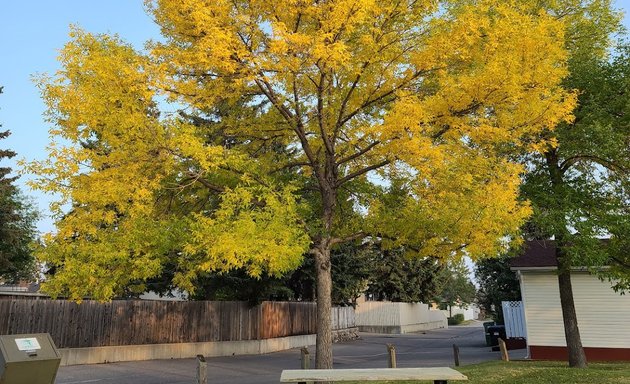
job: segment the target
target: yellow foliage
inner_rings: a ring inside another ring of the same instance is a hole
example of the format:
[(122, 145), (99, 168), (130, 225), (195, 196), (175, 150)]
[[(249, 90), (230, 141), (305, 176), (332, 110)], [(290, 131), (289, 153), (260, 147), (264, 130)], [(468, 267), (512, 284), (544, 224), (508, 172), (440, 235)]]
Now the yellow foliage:
[[(57, 205), (57, 233), (48, 237), (41, 258), (59, 269), (46, 288), (53, 293), (109, 299), (124, 287), (160, 273), (160, 266), (168, 260), (178, 265), (177, 283), (190, 290), (199, 271), (245, 268), (253, 276), (283, 273), (297, 266), (306, 251), (325, 255), (332, 245), (361, 235), (381, 238), (391, 246), (408, 245), (421, 255), (486, 257), (500, 251), (530, 213), (529, 204), (516, 200), (521, 168), (509, 162), (507, 154), (548, 145), (531, 139), (570, 117), (576, 97), (559, 84), (566, 75), (565, 24), (530, 0), (482, 0), (461, 2), (366, 0), (307, 1), (145, 0), (165, 39), (147, 44), (148, 53), (138, 53), (115, 36), (94, 36), (74, 28), (60, 57), (62, 71), (40, 82), (53, 126), (49, 160), (26, 167), (40, 176), (35, 186), (61, 195), (68, 207)], [(402, 193), (388, 186), (403, 179)]]

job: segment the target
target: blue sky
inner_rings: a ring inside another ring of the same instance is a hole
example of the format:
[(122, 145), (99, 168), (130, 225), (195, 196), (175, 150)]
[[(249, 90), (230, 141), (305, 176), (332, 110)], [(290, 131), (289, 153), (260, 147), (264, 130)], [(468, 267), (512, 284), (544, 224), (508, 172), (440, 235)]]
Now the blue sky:
[[(59, 68), (56, 59), (59, 50), (68, 39), (69, 25), (74, 24), (92, 33), (116, 33), (140, 50), (146, 40), (159, 38), (159, 30), (144, 10), (142, 0), (108, 0), (104, 1), (86, 0), (0, 0), (2, 19), (0, 23), (0, 86), (4, 86), (4, 92), (0, 97), (0, 122), (3, 130), (9, 129), (12, 133), (10, 137), (0, 142), (0, 147), (12, 149), (18, 153), (17, 158), (23, 158), (27, 160), (42, 159), (46, 156), (45, 148), (49, 141), (48, 134), (49, 124), (43, 120), (44, 105), (39, 97), (39, 93), (32, 80), (32, 76), (41, 73), (53, 73)], [(40, 231), (47, 232), (53, 229), (52, 219), (45, 216), (48, 204), (52, 197), (37, 193), (23, 186), (29, 175), (25, 175), (18, 182), (26, 194), (33, 197), (44, 216), (38, 225)], [(626, 11), (624, 23), (630, 30), (630, 0), (615, 0), (616, 7)], [(10, 162), (10, 166), (15, 167), (14, 162)]]

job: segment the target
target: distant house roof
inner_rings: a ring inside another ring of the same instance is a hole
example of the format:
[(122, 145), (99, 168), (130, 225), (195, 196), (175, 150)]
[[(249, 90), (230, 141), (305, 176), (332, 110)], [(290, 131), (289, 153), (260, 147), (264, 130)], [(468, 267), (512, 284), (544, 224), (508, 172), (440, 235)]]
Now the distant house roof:
[(510, 264), (513, 269), (536, 268), (557, 268), (557, 260), (555, 256), (555, 241), (551, 240), (535, 240), (531, 241), (526, 241), (521, 255), (510, 260)]
[[(545, 269), (549, 270), (556, 269), (558, 265), (555, 253), (556, 249), (555, 242), (554, 240), (532, 240), (524, 243), (521, 255), (511, 259), (510, 263), (511, 269), (515, 270), (536, 269)], [(600, 239), (601, 245), (605, 247), (608, 243), (610, 239)], [(582, 267), (573, 266), (573, 269), (582, 269)]]
[(27, 293), (35, 293), (39, 292), (40, 284), (36, 283), (21, 283), (19, 284), (0, 284), (0, 292), (5, 292), (14, 293), (18, 292)]

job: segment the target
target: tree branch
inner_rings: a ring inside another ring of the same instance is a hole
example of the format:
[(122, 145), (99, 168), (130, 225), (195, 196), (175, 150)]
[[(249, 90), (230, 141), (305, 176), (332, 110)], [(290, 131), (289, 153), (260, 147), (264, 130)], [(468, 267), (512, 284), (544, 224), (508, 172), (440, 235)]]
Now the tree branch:
[(257, 85), (274, 106), (297, 135), (304, 151), (312, 166), (315, 172), (320, 172), (315, 165), (317, 164), (317, 159), (311, 148), (307, 138), (303, 123), (300, 119), (297, 118), (279, 101), (268, 82), (260, 78), (254, 80)]
[(319, 82), (317, 88), (317, 109), (318, 125), (320, 130), (320, 134), (324, 143), (328, 156), (334, 156), (334, 145), (331, 140), (326, 131), (325, 123), (324, 108), (324, 84), (326, 80), (326, 75), (324, 71), (320, 69), (321, 72)]
[(366, 237), (367, 235), (365, 232), (361, 231), (341, 238), (336, 238), (336, 237), (331, 239), (330, 244), (333, 245), (343, 243), (360, 239)]
[[(368, 99), (358, 107), (352, 112), (338, 121), (337, 125), (342, 126), (366, 108), (371, 106), (395, 94), (399, 90), (406, 86), (413, 81), (419, 77), (433, 70), (433, 69), (427, 70), (418, 71), (408, 78), (404, 80), (399, 84), (388, 91), (374, 98)], [(394, 101), (398, 97), (394, 96), (388, 102)]]
[(281, 171), (284, 170), (296, 167), (305, 166), (309, 166), (311, 165), (310, 162), (293, 162), (284, 165), (271, 171), (270, 173), (276, 173)]
[[(317, 162), (317, 159), (313, 153), (307, 138), (303, 122), (292, 113), (280, 100), (276, 95), (268, 81), (266, 80), (263, 72), (259, 69), (256, 74), (260, 77), (253, 80), (254, 82), (276, 109), (298, 136), (302, 147), (316, 174), (320, 172), (316, 166)], [(250, 53), (254, 53), (243, 37), (241, 35), (241, 40)], [(236, 57), (237, 62), (244, 65), (245, 63)]]
[[(466, 108), (458, 111), (452, 112), (452, 115), (459, 117), (465, 116), (465, 115), (473, 112), (483, 104), (480, 102), (475, 102)], [(442, 136), (451, 129), (451, 125), (445, 125), (437, 132), (430, 137), (434, 140), (436, 140)], [(442, 115), (435, 117), (437, 118), (444, 117)]]
[(614, 162), (600, 157), (595, 155), (580, 154), (580, 155), (573, 156), (566, 159), (559, 165), (562, 174), (566, 173), (570, 167), (579, 162), (583, 161), (587, 161), (596, 163), (606, 168), (611, 171), (620, 173), (625, 174), (629, 170)]
[(389, 160), (385, 160), (381, 162), (364, 168), (349, 174), (346, 176), (342, 178), (337, 181), (336, 186), (338, 187), (347, 182), (353, 179), (370, 171), (378, 169), (382, 167), (391, 163), (391, 161)]
[(357, 152), (338, 161), (337, 164), (340, 165), (359, 157), (368, 152), (376, 146), (382, 142), (378, 140), (377, 140), (368, 145), (366, 148), (362, 149)]
[(198, 182), (210, 190), (218, 193), (222, 193), (225, 192), (225, 188), (211, 183), (201, 177), (201, 174), (196, 174), (190, 173), (189, 172), (190, 180), (194, 182)]
[(361, 67), (360, 71), (359, 71), (345, 97), (341, 104), (336, 124), (336, 130), (340, 129), (343, 124), (342, 122), (348, 102), (362, 76), (364, 71), (367, 67), (369, 65), (369, 61), (366, 61)]
[(237, 175), (244, 176), (246, 175), (250, 177), (259, 184), (266, 187), (271, 187), (270, 185), (260, 178), (253, 174), (238, 170), (228, 166), (221, 165), (217, 168), (224, 170), (225, 171), (231, 172)]
[(612, 256), (611, 257), (611, 258), (614, 262), (623, 267), (626, 268), (630, 269), (630, 265), (629, 263), (622, 260), (616, 257)]

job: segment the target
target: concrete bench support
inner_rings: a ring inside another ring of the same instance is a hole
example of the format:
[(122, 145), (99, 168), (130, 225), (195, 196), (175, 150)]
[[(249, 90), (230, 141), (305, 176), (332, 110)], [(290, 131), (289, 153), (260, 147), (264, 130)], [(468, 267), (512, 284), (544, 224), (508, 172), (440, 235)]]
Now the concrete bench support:
[(455, 370), (447, 367), (435, 367), (433, 368), (386, 368), (364, 369), (315, 369), (293, 370), (283, 370), (281, 375), (280, 382), (327, 382), (350, 381), (393, 381), (416, 380), (433, 380), (435, 384), (443, 384), (450, 380), (455, 381), (469, 380), (466, 376)]

